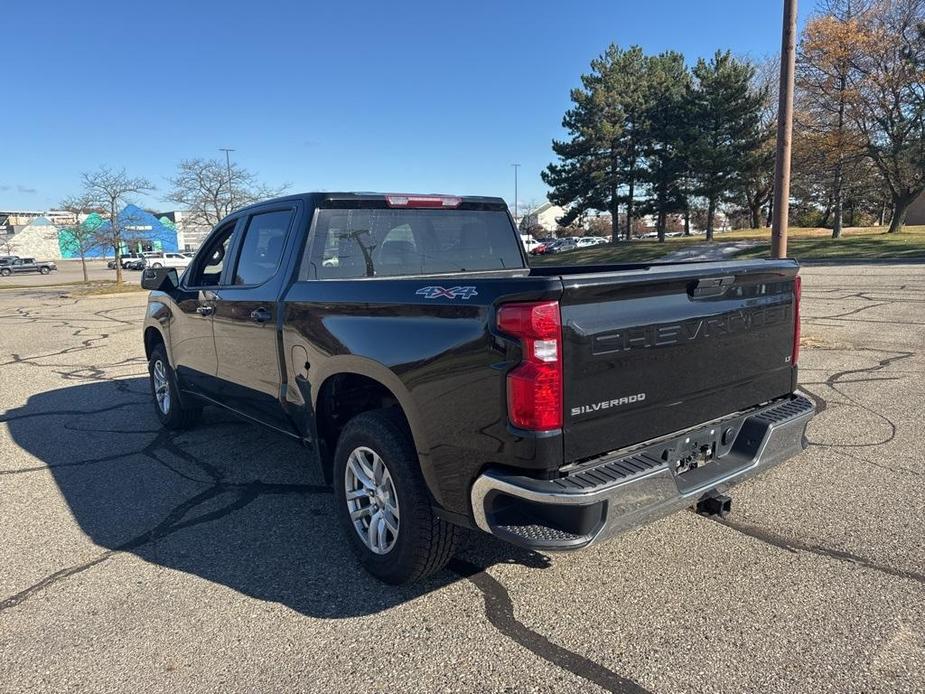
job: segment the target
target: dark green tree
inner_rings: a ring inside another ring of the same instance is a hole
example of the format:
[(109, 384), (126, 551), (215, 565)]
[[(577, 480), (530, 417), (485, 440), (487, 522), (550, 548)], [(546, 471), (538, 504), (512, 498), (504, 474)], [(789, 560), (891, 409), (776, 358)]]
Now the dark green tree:
[(717, 52), (709, 62), (701, 58), (693, 70), (695, 84), (690, 93), (691, 122), (697, 126), (690, 145), (690, 165), (694, 175), (694, 192), (707, 201), (706, 239), (713, 240), (714, 219), (718, 204), (727, 198), (744, 176), (746, 168), (761, 145), (761, 97), (750, 88), (755, 69), (750, 64), (736, 59), (728, 52)]
[(687, 98), (691, 79), (682, 55), (675, 52), (667, 52), (648, 59), (646, 81), (648, 109), (645, 120), (646, 128), (642, 136), (642, 152), (645, 164), (642, 177), (649, 194), (641, 206), (641, 211), (655, 215), (659, 241), (665, 241), (667, 215), (685, 210), (686, 202), (685, 180), (688, 172), (687, 146), (690, 136), (689, 102)]
[(770, 206), (773, 193), (773, 180), (775, 161), (777, 109), (777, 95), (774, 89), (779, 71), (779, 63), (775, 60), (767, 60), (756, 65), (752, 85), (752, 93), (761, 103), (759, 115), (758, 146), (743, 159), (740, 175), (737, 180), (733, 192), (734, 199), (748, 212), (749, 226), (753, 229), (759, 229), (764, 222), (762, 213), (766, 206)]
[(569, 134), (569, 140), (553, 140), (553, 150), (559, 162), (550, 164), (542, 173), (543, 180), (552, 188), (549, 201), (567, 208), (568, 212), (559, 222), (564, 226), (571, 224), (579, 215), (589, 210), (609, 211), (614, 221), (614, 239), (618, 237), (619, 206), (626, 204), (626, 232), (629, 237), (634, 211), (634, 203), (642, 171), (642, 145), (649, 108), (646, 83), (647, 59), (638, 46), (623, 50), (612, 44), (604, 54), (592, 61), (590, 73), (581, 77), (582, 86), (571, 91), (573, 106), (565, 114), (562, 124)]

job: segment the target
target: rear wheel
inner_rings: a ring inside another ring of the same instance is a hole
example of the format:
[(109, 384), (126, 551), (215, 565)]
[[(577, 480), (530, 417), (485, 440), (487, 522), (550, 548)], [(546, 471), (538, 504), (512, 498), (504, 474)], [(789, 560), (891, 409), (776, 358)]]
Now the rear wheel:
[(362, 565), (373, 575), (386, 583), (401, 584), (419, 580), (443, 568), (452, 556), (458, 543), (459, 529), (434, 515), (415, 451), (399, 413), (394, 410), (378, 410), (358, 415), (347, 424), (338, 441), (334, 463), (334, 482), (339, 516), (350, 544)]
[(3, 268), (1, 269), (0, 270), (0, 276), (4, 276), (5, 277), (10, 275), (12, 271), (8, 268)]
[(176, 382), (176, 376), (167, 358), (164, 346), (160, 344), (153, 348), (149, 362), (149, 372), (156, 413), (163, 426), (169, 429), (184, 429), (193, 426), (200, 418), (202, 411), (202, 406), (190, 406), (181, 402)]

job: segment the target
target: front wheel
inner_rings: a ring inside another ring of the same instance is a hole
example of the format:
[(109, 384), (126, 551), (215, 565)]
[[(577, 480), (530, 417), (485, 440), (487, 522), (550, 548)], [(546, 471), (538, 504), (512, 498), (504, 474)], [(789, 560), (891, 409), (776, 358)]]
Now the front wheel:
[(163, 426), (168, 429), (184, 429), (193, 426), (200, 418), (202, 411), (202, 406), (190, 406), (181, 402), (175, 374), (167, 358), (166, 351), (160, 343), (152, 351), (149, 363), (149, 375), (156, 413)]
[(40, 270), (41, 274), (45, 275), (49, 274), (50, 270), (48, 267), (41, 267)]
[(406, 584), (425, 578), (443, 568), (453, 555), (458, 542), (460, 529), (435, 515), (409, 434), (399, 413), (391, 409), (363, 413), (349, 421), (338, 441), (334, 462), (334, 482), (338, 513), (349, 542), (360, 562), (372, 575), (389, 584)]

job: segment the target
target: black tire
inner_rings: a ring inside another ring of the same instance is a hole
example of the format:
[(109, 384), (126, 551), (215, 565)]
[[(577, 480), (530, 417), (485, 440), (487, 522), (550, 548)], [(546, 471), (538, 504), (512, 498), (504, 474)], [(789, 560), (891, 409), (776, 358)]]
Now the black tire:
[[(442, 569), (452, 557), (459, 541), (460, 529), (436, 516), (420, 468), (418, 459), (400, 413), (393, 409), (362, 413), (348, 422), (338, 441), (334, 458), (334, 487), (338, 516), (350, 545), (363, 567), (375, 577), (386, 583), (396, 585), (418, 581)], [(364, 543), (350, 516), (346, 494), (346, 478), (348, 457), (358, 448), (368, 448), (379, 456), (387, 469), (394, 487), (399, 511), (398, 531), (391, 549), (383, 554), (376, 554)]]
[[(175, 373), (169, 363), (164, 346), (159, 344), (153, 348), (149, 362), (149, 380), (151, 387), (154, 408), (161, 423), (165, 428), (175, 430), (190, 428), (198, 422), (202, 413), (202, 406), (191, 406), (180, 399)], [(163, 373), (167, 393), (166, 408), (163, 401), (158, 396), (157, 373)]]
[(41, 267), (40, 270), (41, 274), (45, 275), (49, 274), (50, 270), (48, 267)]
[(7, 268), (2, 268), (4, 269), (0, 269), (0, 276), (10, 276), (11, 272), (11, 270)]
[(152, 266), (154, 268), (161, 268), (163, 264), (159, 263), (153, 263)]

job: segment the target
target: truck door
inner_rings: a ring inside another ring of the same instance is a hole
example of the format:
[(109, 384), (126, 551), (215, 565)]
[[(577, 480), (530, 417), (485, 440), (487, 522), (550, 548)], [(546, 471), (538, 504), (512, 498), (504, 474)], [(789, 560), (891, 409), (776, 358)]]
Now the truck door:
[(298, 208), (297, 203), (287, 203), (280, 207), (259, 209), (242, 221), (241, 236), (235, 243), (234, 266), (224, 282), (216, 299), (213, 324), (222, 401), (235, 410), (289, 433), (296, 432), (281, 403), (281, 386), (284, 381), (280, 361), (278, 317), (278, 300), (284, 277), (284, 251)]
[(171, 356), (182, 387), (214, 396), (217, 365), (216, 353), (212, 327), (215, 302), (221, 288), (221, 280), (233, 241), (237, 221), (232, 221), (217, 230), (207, 241), (207, 245), (199, 252), (193, 265), (183, 279), (176, 298), (178, 310), (170, 327)]

